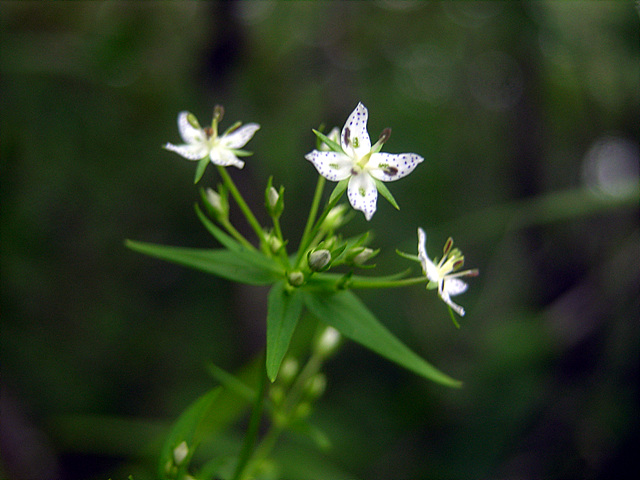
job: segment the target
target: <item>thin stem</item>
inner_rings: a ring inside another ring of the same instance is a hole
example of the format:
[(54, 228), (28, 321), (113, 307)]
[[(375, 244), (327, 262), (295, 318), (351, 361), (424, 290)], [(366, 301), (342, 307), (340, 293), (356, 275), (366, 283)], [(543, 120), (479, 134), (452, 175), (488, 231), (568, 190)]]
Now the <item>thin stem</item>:
[(301, 243), (296, 261), (296, 266), (299, 266), (299, 264), (310, 244), (310, 239), (313, 239), (318, 232), (323, 222), (329, 213), (337, 204), (341, 200), (341, 195), (338, 195), (329, 203), (327, 205), (313, 227), (310, 231), (307, 237), (306, 243)]
[(229, 190), (250, 225), (258, 237), (262, 246), (266, 247), (266, 243), (264, 231), (246, 203), (225, 168), (221, 166), (217, 166), (220, 174), (225, 184)]
[(273, 225), (275, 234), (277, 239), (281, 242), (282, 246), (279, 251), (280, 256), (284, 264), (285, 268), (289, 268), (290, 265), (285, 243), (280, 226), (279, 217), (275, 216), (272, 216)]
[(257, 438), (260, 421), (262, 416), (264, 399), (267, 381), (266, 373), (261, 369), (259, 386), (249, 423), (242, 448), (240, 452), (238, 461), (233, 480), (242, 480), (244, 472), (248, 467)]
[(244, 246), (251, 250), (256, 250), (253, 244), (252, 244), (238, 231), (233, 226), (228, 220), (220, 221), (221, 225), (226, 229), (228, 233), (240, 243)]
[(424, 283), (430, 281), (424, 276), (416, 277), (398, 280), (389, 280), (376, 282), (375, 278), (365, 281), (351, 280), (348, 284), (350, 288), (359, 289), (367, 289), (390, 288), (396, 288), (410, 286)]
[(315, 191), (306, 225), (301, 239), (297, 257), (295, 262), (296, 266), (299, 264), (306, 248), (306, 244), (315, 220), (319, 206), (324, 186), (326, 182), (325, 178), (319, 175)]
[(316, 351), (314, 351), (305, 366), (296, 379), (294, 383), (289, 390), (281, 408), (284, 414), (285, 420), (272, 424), (269, 430), (264, 436), (262, 440), (255, 450), (252, 458), (248, 465), (247, 470), (250, 473), (259, 466), (262, 461), (267, 458), (269, 454), (275, 446), (276, 442), (287, 426), (287, 423), (303, 396), (305, 387), (310, 378), (317, 374), (322, 365), (322, 356)]

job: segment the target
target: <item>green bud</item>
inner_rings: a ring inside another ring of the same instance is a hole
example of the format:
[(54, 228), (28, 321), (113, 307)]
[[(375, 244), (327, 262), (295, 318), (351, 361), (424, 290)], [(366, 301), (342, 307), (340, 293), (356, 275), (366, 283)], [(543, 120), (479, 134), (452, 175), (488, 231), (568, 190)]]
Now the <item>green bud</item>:
[(282, 248), (283, 244), (283, 242), (278, 238), (274, 235), (270, 235), (268, 239), (269, 245), (271, 252), (275, 254)]
[(367, 261), (375, 256), (380, 250), (374, 250), (370, 248), (363, 248), (353, 259), (353, 263), (357, 265), (363, 265)]
[(345, 204), (339, 204), (332, 208), (327, 215), (324, 220), (320, 228), (325, 231), (335, 231), (345, 223), (346, 223), (346, 215), (347, 208)]
[(289, 284), (295, 287), (301, 286), (304, 282), (304, 275), (302, 272), (298, 271), (293, 271), (295, 272), (289, 272), (287, 276)]
[(281, 366), (279, 373), (278, 378), (283, 384), (290, 384), (297, 374), (299, 370), (299, 365), (298, 361), (294, 358), (289, 357), (285, 359)]
[(325, 270), (329, 267), (331, 259), (331, 254), (329, 250), (325, 249), (320, 249), (309, 253), (308, 258), (308, 263), (311, 270), (317, 272)]
[(308, 380), (305, 393), (307, 394), (310, 399), (315, 399), (321, 396), (325, 392), (327, 382), (325, 374), (318, 373)]
[(174, 448), (173, 452), (173, 456), (174, 464), (178, 466), (181, 465), (186, 458), (189, 452), (188, 447), (186, 441), (184, 441)]
[(268, 181), (266, 190), (265, 191), (265, 205), (268, 212), (271, 216), (277, 218), (281, 215), (284, 208), (284, 202), (283, 198), (284, 188), (282, 185), (278, 191), (272, 186), (272, 182), (273, 178), (271, 176)]
[(334, 328), (329, 326), (325, 328), (325, 329), (320, 336), (317, 341), (315, 347), (316, 352), (321, 356), (326, 358), (334, 352), (337, 348), (341, 340), (341, 336), (339, 332)]
[(223, 187), (220, 187), (221, 194), (210, 188), (207, 188), (205, 193), (207, 202), (212, 208), (212, 212), (215, 218), (219, 221), (225, 221), (228, 219), (229, 211), (229, 206), (226, 191), (223, 190)]

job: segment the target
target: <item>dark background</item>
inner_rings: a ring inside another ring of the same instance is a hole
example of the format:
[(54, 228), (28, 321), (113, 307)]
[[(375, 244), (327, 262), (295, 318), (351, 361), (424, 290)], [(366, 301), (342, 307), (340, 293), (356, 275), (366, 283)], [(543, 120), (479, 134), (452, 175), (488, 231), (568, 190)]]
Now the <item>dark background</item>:
[[(2, 299), (0, 477), (11, 479), (152, 479), (165, 429), (185, 407), (214, 384), (204, 366), (208, 360), (233, 371), (255, 356), (264, 341), (264, 293), (135, 254), (123, 248), (124, 238), (202, 248), (215, 245), (193, 215), (195, 164), (159, 148), (167, 141), (180, 142), (175, 122), (178, 111), (188, 108), (206, 124), (216, 103), (227, 109), (222, 129), (239, 120), (263, 125), (247, 148), (255, 152), (243, 171), (230, 171), (265, 224), (261, 204), (268, 175), (286, 187), (283, 229), (295, 244), (300, 235), (318, 174), (303, 157), (315, 145), (311, 127), (341, 125), (360, 100), (370, 109), (369, 132), (374, 139), (385, 126), (394, 130), (385, 152), (417, 152), (426, 158), (414, 174), (390, 186), (402, 209), (397, 213), (383, 198), (369, 224), (359, 214), (349, 227), (354, 232), (372, 228), (380, 275), (408, 267), (393, 251), (416, 252), (416, 226), (427, 229), (429, 253), (436, 255), (449, 234), (481, 274), (458, 300), (468, 311), (457, 331), (436, 295), (419, 287), (360, 295), (379, 319), (423, 357), (466, 384), (462, 390), (450, 390), (425, 381), (350, 343), (327, 365), (328, 389), (311, 418), (329, 434), (335, 447), (320, 457), (318, 471), (300, 449), (280, 450), (285, 461), (318, 478), (417, 479), (486, 478), (533, 479), (593, 479), (637, 475), (638, 417), (638, 337), (640, 268), (638, 214), (639, 18), (633, 2), (0, 2)], [(215, 169), (209, 168), (201, 184), (216, 185)]]

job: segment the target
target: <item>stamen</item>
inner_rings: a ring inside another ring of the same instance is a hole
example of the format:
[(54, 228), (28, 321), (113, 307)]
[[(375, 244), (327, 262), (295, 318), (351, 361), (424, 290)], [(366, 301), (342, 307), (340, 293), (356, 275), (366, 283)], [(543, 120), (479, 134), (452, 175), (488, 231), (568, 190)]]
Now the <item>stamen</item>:
[(389, 128), (385, 128), (381, 133), (379, 138), (378, 141), (379, 142), (383, 144), (385, 143), (389, 140), (391, 133), (391, 129)]
[(348, 147), (350, 143), (350, 129), (347, 127), (345, 127), (344, 136), (343, 141), (344, 145)]
[(213, 135), (213, 128), (211, 127), (206, 127), (204, 130), (205, 133), (207, 137), (207, 139), (210, 139)]
[(444, 255), (445, 256), (447, 256), (451, 249), (453, 245), (453, 241), (451, 237), (449, 237), (446, 242), (443, 249)]

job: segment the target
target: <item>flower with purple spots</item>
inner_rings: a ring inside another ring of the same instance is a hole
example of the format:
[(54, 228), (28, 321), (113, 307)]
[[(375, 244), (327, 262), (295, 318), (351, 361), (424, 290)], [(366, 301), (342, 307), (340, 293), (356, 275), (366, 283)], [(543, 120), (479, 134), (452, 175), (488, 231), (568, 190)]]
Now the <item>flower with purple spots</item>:
[(457, 271), (464, 265), (464, 257), (458, 248), (453, 248), (453, 241), (450, 237), (445, 244), (443, 251), (443, 256), (441, 260), (436, 259), (432, 262), (428, 257), (426, 251), (426, 234), (422, 228), (418, 228), (418, 257), (421, 263), (423, 272), (429, 281), (427, 285), (427, 289), (433, 289), (438, 288), (438, 294), (445, 303), (461, 316), (465, 314), (464, 308), (452, 301), (450, 297), (466, 292), (468, 285), (458, 277), (467, 276), (477, 276), (479, 272), (475, 269), (461, 271)]
[(396, 154), (380, 153), (382, 146), (389, 138), (390, 130), (385, 129), (377, 142), (372, 147), (367, 128), (368, 110), (360, 102), (347, 120), (342, 130), (339, 141), (334, 143), (335, 148), (330, 151), (314, 150), (305, 156), (315, 167), (320, 175), (331, 181), (337, 182), (348, 179), (347, 196), (352, 207), (363, 212), (367, 221), (371, 219), (376, 210), (378, 190), (394, 203), (382, 182), (394, 181), (411, 173), (423, 159), (420, 155), (410, 153)]
[(201, 160), (208, 157), (213, 164), (225, 167), (232, 166), (242, 169), (245, 163), (237, 157), (244, 156), (248, 153), (240, 150), (253, 136), (260, 127), (258, 124), (252, 123), (240, 127), (241, 123), (236, 123), (223, 134), (218, 136), (217, 126), (223, 115), (223, 107), (217, 106), (214, 111), (212, 126), (207, 128), (202, 128), (194, 115), (186, 111), (180, 112), (178, 119), (178, 124), (180, 135), (185, 143), (178, 145), (170, 143), (165, 144), (164, 148), (177, 153), (188, 160)]

